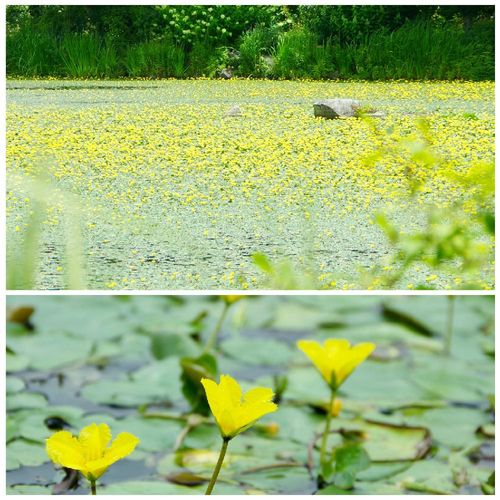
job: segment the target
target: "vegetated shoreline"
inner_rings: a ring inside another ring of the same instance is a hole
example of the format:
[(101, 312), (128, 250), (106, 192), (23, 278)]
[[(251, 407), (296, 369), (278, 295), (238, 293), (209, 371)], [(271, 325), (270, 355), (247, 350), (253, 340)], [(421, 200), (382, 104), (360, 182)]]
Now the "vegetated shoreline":
[(265, 78), (261, 77), (255, 78), (249, 77), (235, 76), (228, 80), (220, 78), (204, 76), (190, 77), (181, 78), (175, 77), (126, 77), (128, 76), (110, 78), (106, 77), (101, 77), (95, 78), (91, 77), (81, 78), (69, 76), (37, 76), (15, 75), (6, 75), (6, 82), (21, 81), (25, 82), (34, 81), (64, 81), (87, 82), (146, 82), (183, 81), (215, 81), (224, 82), (239, 81), (272, 82), (333, 83), (356, 83), (360, 84), (365, 83), (375, 84), (380, 83), (433, 83), (437, 84), (442, 83), (458, 83), (462, 84), (475, 83), (481, 84), (496, 83), (496, 79), (484, 80), (452, 79), (406, 79), (402, 78), (373, 80), (350, 78), (346, 79), (338, 78), (334, 79), (284, 78)]

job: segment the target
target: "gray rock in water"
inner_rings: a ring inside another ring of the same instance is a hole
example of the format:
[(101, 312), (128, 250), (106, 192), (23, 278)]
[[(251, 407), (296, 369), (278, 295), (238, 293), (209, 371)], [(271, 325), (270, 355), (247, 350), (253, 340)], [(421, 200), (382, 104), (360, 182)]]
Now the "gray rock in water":
[(226, 112), (225, 116), (228, 117), (237, 117), (241, 116), (242, 113), (240, 108), (238, 105), (234, 105)]
[(352, 117), (356, 116), (356, 111), (360, 106), (360, 102), (352, 99), (327, 99), (314, 102), (314, 115), (317, 117), (321, 117), (329, 119), (335, 119), (343, 117)]

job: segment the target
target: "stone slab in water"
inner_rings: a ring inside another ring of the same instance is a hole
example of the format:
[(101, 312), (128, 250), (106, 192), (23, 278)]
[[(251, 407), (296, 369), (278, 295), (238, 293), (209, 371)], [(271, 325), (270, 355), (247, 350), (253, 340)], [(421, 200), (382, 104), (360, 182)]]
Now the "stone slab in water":
[(313, 106), (314, 108), (314, 115), (317, 117), (321, 117), (329, 119), (334, 119), (342, 117), (352, 117), (356, 116), (356, 111), (360, 106), (360, 102), (353, 99), (328, 99), (324, 100), (316, 101)]

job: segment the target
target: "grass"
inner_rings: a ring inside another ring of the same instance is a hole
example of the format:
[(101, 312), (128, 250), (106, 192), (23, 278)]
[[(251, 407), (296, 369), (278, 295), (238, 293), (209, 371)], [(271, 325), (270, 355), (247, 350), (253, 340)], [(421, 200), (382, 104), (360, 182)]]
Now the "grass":
[(37, 32), (24, 31), (11, 34), (7, 37), (7, 47), (6, 60), (7, 74), (22, 75), (30, 77), (46, 76), (52, 74), (59, 74), (61, 70), (60, 52), (55, 39), (48, 35), (42, 32)]
[(7, 74), (11, 76), (55, 76), (75, 78), (88, 78), (145, 77), (149, 78), (215, 76), (214, 64), (219, 70), (231, 64), (236, 75), (247, 77), (330, 79), (334, 78), (371, 80), (398, 79), (418, 80), (427, 79), (494, 80), (494, 50), (493, 23), (484, 21), (474, 24), (470, 31), (464, 31), (462, 26), (450, 24), (438, 26), (428, 21), (407, 23), (392, 33), (381, 30), (373, 33), (359, 44), (345, 46), (334, 43), (319, 44), (317, 35), (300, 26), (281, 34), (278, 41), (278, 31), (268, 28), (258, 27), (244, 34), (238, 42), (239, 60), (232, 61), (219, 55), (225, 53), (224, 48), (202, 39), (196, 40), (188, 47), (179, 46), (169, 36), (126, 47), (115, 45), (110, 38), (101, 39), (95, 34), (64, 34), (60, 40), (49, 37), (42, 29), (34, 28), (7, 34)]
[(125, 58), (125, 66), (127, 71), (127, 75), (133, 77), (148, 76), (154, 78), (162, 78), (169, 77), (182, 78), (185, 73), (185, 55), (183, 49), (170, 40), (153, 41), (131, 47), (127, 50)]
[[(342, 77), (347, 77), (354, 73), (360, 78), (377, 80), (390, 79), (408, 79), (417, 80), (436, 79), (440, 80), (453, 79), (478, 79), (491, 78), (494, 71), (492, 64), (493, 44), (489, 47), (464, 33), (462, 28), (445, 26), (438, 29), (426, 22), (405, 25), (393, 33), (377, 32), (370, 36), (359, 46), (335, 49), (333, 51), (337, 67), (341, 68), (338, 74)], [(342, 66), (344, 60), (350, 61), (350, 66)]]

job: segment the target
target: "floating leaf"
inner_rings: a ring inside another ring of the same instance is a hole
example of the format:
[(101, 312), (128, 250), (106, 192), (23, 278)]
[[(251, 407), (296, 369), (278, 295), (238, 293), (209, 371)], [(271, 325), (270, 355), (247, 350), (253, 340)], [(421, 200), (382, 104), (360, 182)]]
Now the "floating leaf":
[(207, 478), (194, 474), (187, 470), (181, 470), (172, 472), (166, 476), (167, 480), (172, 483), (181, 485), (190, 486), (195, 486), (203, 484), (207, 482)]
[(6, 357), (6, 371), (9, 373), (22, 371), (26, 369), (30, 364), (30, 360), (27, 356), (11, 352), (7, 352)]
[(23, 380), (21, 378), (10, 376), (9, 375), (6, 379), (6, 390), (7, 394), (11, 394), (20, 392), (21, 391), (25, 388), (25, 384)]
[(26, 392), (22, 393), (13, 394), (8, 398), (7, 405), (7, 410), (12, 411), (10, 410), (29, 409), (42, 408), (47, 405), (47, 401), (45, 397), (41, 394), (35, 393)]
[(186, 357), (191, 357), (195, 356), (199, 353), (200, 347), (189, 337), (185, 335), (171, 334), (158, 334), (151, 337), (151, 347), (153, 355), (156, 359), (161, 360), (171, 356)]
[[(49, 461), (44, 444), (34, 443), (21, 439), (17, 439), (7, 445), (7, 453), (11, 462), (10, 464), (11, 468), (18, 468), (20, 465), (34, 467)], [(17, 461), (17, 467), (15, 466), (15, 461)]]
[[(77, 363), (85, 360), (91, 352), (92, 346), (92, 342), (86, 338), (73, 337), (67, 334), (54, 332), (47, 338), (42, 335), (36, 335), (28, 337), (12, 337), (8, 339), (8, 345), (13, 351), (21, 353), (25, 356), (29, 357), (29, 366), (36, 370), (44, 370), (48, 371)], [(57, 349), (53, 348), (57, 345)]]
[(287, 363), (291, 360), (293, 353), (289, 346), (281, 342), (270, 339), (259, 339), (258, 341), (242, 337), (236, 337), (223, 342), (221, 348), (226, 354), (237, 360), (250, 365), (278, 365)]

